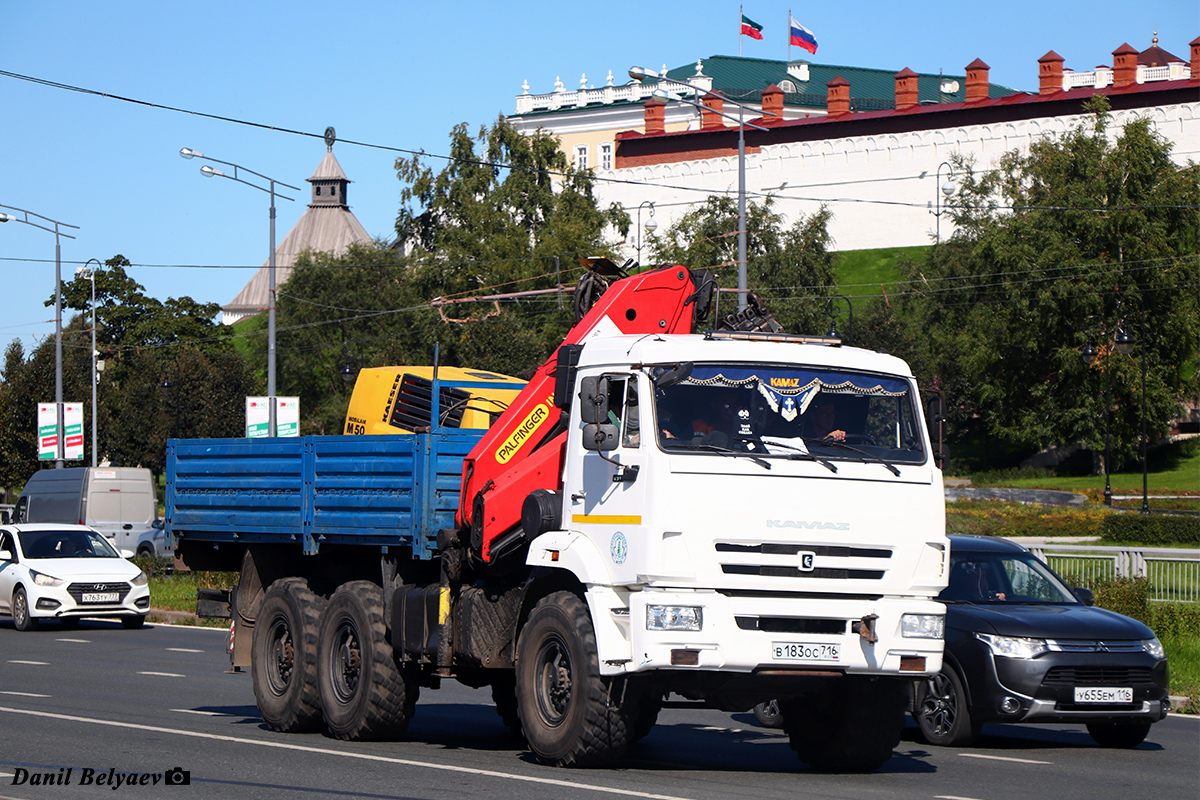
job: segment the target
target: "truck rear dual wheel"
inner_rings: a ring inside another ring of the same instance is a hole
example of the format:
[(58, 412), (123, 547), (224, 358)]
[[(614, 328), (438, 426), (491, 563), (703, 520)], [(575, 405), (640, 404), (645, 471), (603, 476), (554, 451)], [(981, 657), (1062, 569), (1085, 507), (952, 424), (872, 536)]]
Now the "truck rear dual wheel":
[(815, 770), (829, 772), (868, 772), (876, 769), (891, 758), (893, 749), (899, 742), (904, 723), (906, 689), (902, 681), (886, 679), (872, 679), (861, 676), (848, 676), (829, 684), (817, 693), (777, 701), (783, 728), (799, 758)]
[(338, 739), (361, 741), (387, 739), (398, 736), (405, 730), (412, 715), (419, 690), (414, 678), (397, 667), (391, 644), (387, 641), (382, 588), (368, 581), (356, 581), (341, 585), (331, 597), (321, 624), (318, 663), (318, 679), (321, 706), (328, 732)]
[(532, 751), (542, 762), (557, 766), (606, 766), (623, 757), (631, 741), (637, 704), (635, 692), (625, 693), (625, 679), (611, 679), (600, 675), (595, 635), (586, 603), (578, 595), (563, 591), (544, 597), (533, 609), (521, 633), (518, 643), (516, 694), (522, 730)]
[(317, 649), (320, 620), (325, 601), (313, 593), (302, 578), (283, 578), (272, 583), (262, 600), (252, 638), (252, 675), (254, 694), (264, 721), (271, 729), (283, 732), (299, 732), (320, 729), (321, 709), (317, 683)]

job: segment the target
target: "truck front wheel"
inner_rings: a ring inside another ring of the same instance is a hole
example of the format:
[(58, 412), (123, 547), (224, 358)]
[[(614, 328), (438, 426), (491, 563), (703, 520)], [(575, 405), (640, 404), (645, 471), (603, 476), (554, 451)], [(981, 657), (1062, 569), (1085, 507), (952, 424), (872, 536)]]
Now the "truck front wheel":
[(539, 601), (529, 616), (518, 641), (517, 680), (516, 692), (522, 730), (534, 754), (545, 763), (558, 766), (604, 766), (615, 762), (623, 756), (630, 743), (633, 728), (631, 720), (637, 702), (632, 690), (626, 698), (625, 679), (610, 679), (600, 675), (596, 641), (586, 603), (575, 594), (563, 591), (552, 594)]
[(876, 769), (891, 758), (893, 749), (899, 742), (904, 725), (905, 685), (897, 680), (868, 678), (861, 676), (847, 676), (829, 684), (817, 693), (778, 701), (778, 709), (792, 748), (814, 770), (830, 772), (868, 772)]
[(320, 700), (317, 685), (317, 639), (321, 614), (325, 601), (314, 594), (301, 578), (284, 578), (272, 583), (262, 601), (252, 640), (252, 672), (253, 688), (259, 710), (268, 727), (281, 732), (299, 732), (319, 729), (321, 718)]
[(416, 683), (397, 668), (391, 645), (387, 642), (383, 611), (383, 594), (380, 587), (368, 581), (356, 581), (341, 585), (331, 597), (321, 625), (318, 664), (320, 699), (327, 729), (336, 738), (356, 741), (377, 740), (395, 737), (405, 730), (412, 715), (419, 690)]

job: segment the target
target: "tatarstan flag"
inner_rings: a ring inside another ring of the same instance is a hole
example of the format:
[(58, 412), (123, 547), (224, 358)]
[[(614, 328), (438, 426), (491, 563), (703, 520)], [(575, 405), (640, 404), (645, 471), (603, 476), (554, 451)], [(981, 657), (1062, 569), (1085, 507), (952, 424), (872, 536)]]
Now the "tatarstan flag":
[(741, 15), (741, 34), (759, 40), (763, 40), (762, 30), (762, 26), (754, 22), (744, 15)]

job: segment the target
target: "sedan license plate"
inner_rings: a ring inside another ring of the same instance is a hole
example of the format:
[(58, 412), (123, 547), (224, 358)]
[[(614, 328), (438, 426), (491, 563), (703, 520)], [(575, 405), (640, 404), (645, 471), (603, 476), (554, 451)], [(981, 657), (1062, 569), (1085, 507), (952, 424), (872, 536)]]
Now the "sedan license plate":
[(1120, 703), (1133, 703), (1132, 688), (1098, 687), (1075, 687), (1074, 692), (1075, 703), (1101, 703), (1105, 704)]
[(119, 601), (119, 593), (115, 592), (92, 592), (90, 593), (83, 593), (81, 597), (81, 602), (86, 603), (115, 603)]
[(840, 643), (805, 643), (773, 642), (772, 647), (772, 656), (773, 660), (808, 662), (838, 662), (840, 658)]

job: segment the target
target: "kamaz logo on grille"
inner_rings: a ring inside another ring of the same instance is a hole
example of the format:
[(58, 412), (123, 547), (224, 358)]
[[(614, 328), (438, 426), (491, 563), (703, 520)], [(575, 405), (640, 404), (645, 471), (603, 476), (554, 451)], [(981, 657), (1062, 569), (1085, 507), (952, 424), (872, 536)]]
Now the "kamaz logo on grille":
[(769, 528), (790, 528), (812, 530), (826, 530), (849, 531), (851, 525), (847, 522), (831, 522), (796, 520), (767, 520), (765, 525)]

